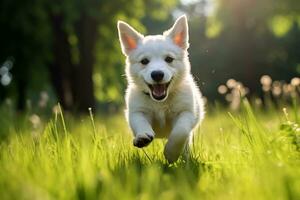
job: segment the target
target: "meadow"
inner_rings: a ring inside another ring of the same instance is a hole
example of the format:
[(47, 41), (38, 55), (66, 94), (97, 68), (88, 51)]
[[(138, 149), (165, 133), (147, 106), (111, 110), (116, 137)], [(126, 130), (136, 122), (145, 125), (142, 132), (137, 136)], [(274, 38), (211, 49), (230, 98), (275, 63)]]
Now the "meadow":
[(300, 142), (299, 111), (296, 104), (283, 109), (271, 107), (267, 108), (252, 107), (247, 100), (243, 98), (239, 111), (230, 111), (216, 104), (207, 108), (207, 115), (201, 127), (196, 130), (191, 151), (191, 157), (187, 160), (182, 159), (171, 165), (167, 163), (163, 156), (163, 146), (166, 141), (157, 139), (145, 149), (138, 149), (133, 147), (131, 134), (122, 114), (103, 117), (93, 117), (92, 110), (89, 117), (79, 117), (75, 118), (63, 112), (60, 107), (56, 107), (50, 120), (29, 113), (18, 117), (7, 107), (1, 107), (1, 130), (0, 163), (0, 193), (1, 199), (300, 199)]
[[(249, 200), (300, 200), (300, 17), (300, 0), (293, 0), (240, 0), (138, 0), (126, 1), (122, 0), (104, 1), (97, 0), (77, 1), (55, 1), (51, 0), (33, 1), (0, 0), (0, 87), (0, 200), (54, 200), (113, 199), (170, 200), (174, 199)], [(156, 139), (144, 149), (135, 148), (132, 143), (133, 137), (124, 116), (124, 96), (127, 80), (124, 70), (125, 59), (120, 46), (117, 25), (119, 20), (126, 22), (143, 35), (156, 35), (172, 27), (176, 18), (186, 13), (189, 27), (189, 58), (193, 75), (206, 100), (206, 116), (201, 126), (195, 130), (189, 158), (180, 160), (170, 165), (163, 156), (163, 148), (166, 140)]]

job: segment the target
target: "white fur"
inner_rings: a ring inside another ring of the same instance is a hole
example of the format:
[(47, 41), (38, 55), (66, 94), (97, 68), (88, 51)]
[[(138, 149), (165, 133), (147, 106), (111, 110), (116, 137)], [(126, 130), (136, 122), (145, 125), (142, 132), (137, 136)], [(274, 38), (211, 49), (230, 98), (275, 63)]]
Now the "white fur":
[[(126, 117), (134, 135), (134, 142), (139, 142), (142, 138), (147, 140), (153, 136), (160, 138), (169, 138), (165, 147), (164, 154), (167, 160), (171, 163), (177, 160), (191, 137), (194, 129), (200, 123), (204, 116), (204, 105), (200, 91), (192, 77), (190, 70), (190, 64), (188, 58), (188, 26), (186, 17), (182, 15), (175, 23), (171, 29), (167, 31), (162, 35), (144, 36), (136, 31), (124, 22), (118, 22), (119, 37), (123, 53), (126, 55), (126, 74), (128, 81), (128, 85), (126, 93)], [(164, 72), (163, 84), (171, 81), (168, 89), (166, 98), (160, 101), (153, 98), (150, 89), (147, 84), (154, 84), (150, 73), (155, 70), (160, 70)], [(166, 56), (170, 56), (174, 59), (172, 63), (168, 63), (164, 60)], [(146, 58), (150, 60), (149, 64), (145, 65), (141, 64), (142, 58)], [(150, 96), (145, 94), (145, 92), (150, 94)]]

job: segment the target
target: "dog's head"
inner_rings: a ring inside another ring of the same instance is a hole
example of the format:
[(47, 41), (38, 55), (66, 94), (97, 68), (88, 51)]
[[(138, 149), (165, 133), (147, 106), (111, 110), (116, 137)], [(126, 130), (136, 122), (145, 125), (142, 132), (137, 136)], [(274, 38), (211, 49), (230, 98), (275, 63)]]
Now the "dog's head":
[(135, 30), (125, 22), (119, 21), (118, 24), (119, 37), (122, 49), (122, 51), (127, 58), (126, 74), (129, 81), (145, 92), (149, 93), (152, 99), (156, 101), (163, 101), (167, 99), (169, 93), (173, 91), (180, 80), (183, 80), (184, 76), (189, 73), (190, 69), (187, 50), (189, 45), (188, 42), (188, 26), (186, 16), (182, 16), (177, 19), (172, 28), (160, 35), (154, 35), (144, 36)]

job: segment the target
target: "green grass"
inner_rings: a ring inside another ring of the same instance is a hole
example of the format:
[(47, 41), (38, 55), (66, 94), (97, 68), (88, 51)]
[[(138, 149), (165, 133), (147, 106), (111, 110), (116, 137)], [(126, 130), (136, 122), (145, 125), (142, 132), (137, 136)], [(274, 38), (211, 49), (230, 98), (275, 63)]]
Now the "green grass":
[(179, 160), (176, 164), (168, 165), (163, 156), (163, 146), (166, 140), (156, 140), (144, 150), (134, 148), (132, 144), (132, 136), (122, 115), (92, 119), (88, 117), (79, 119), (73, 119), (67, 116), (66, 123), (60, 113), (55, 116), (47, 123), (33, 127), (28, 121), (30, 116), (18, 117), (4, 109), (0, 110), (4, 117), (0, 119), (2, 138), (0, 149), (0, 199), (157, 199), (273, 199), (300, 199), (300, 128), (297, 122), (297, 109), (288, 109), (286, 115), (280, 110), (259, 110), (253, 111), (246, 100), (240, 112), (230, 113), (223, 109), (213, 108), (208, 114), (201, 127), (197, 132), (194, 141), (191, 158), (187, 161)]

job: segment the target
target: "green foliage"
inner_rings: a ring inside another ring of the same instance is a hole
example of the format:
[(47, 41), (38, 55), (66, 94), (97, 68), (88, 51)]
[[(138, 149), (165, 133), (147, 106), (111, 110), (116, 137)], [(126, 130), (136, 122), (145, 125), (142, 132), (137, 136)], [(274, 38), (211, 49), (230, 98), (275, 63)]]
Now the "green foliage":
[(282, 37), (287, 34), (287, 32), (291, 29), (293, 24), (293, 20), (289, 19), (291, 18), (287, 16), (275, 16), (271, 19), (270, 26), (270, 27), (275, 35), (278, 37)]
[[(215, 110), (208, 115), (200, 129), (196, 131), (190, 159), (185, 161), (180, 159), (176, 164), (168, 165), (163, 157), (163, 150), (164, 140), (156, 140), (144, 150), (134, 148), (132, 144), (132, 138), (123, 116), (114, 116), (94, 119), (92, 115), (81, 120), (64, 117), (59, 108), (51, 121), (42, 126), (34, 126), (34, 121), (25, 120), (22, 128), (14, 129), (13, 121), (7, 122), (1, 121), (1, 128), (4, 123), (9, 123), (8, 138), (0, 143), (0, 193), (1, 199), (128, 199), (266, 199), (300, 199), (299, 167), (300, 161), (299, 142), (299, 122), (294, 121), (294, 117), (272, 110), (268, 112), (253, 111), (248, 102), (244, 100), (241, 112), (228, 114), (223, 110)], [(293, 109), (287, 109), (285, 113), (293, 113)], [(14, 119), (10, 115), (6, 113), (6, 119)]]
[[(53, 85), (55, 90), (65, 90), (63, 86), (55, 86), (59, 83), (53, 83), (53, 77), (57, 77), (62, 76), (66, 82), (68, 73), (76, 74), (77, 68), (89, 68), (92, 66), (81, 66), (84, 59), (91, 60), (95, 73), (94, 77), (95, 91), (97, 99), (103, 102), (113, 102), (120, 105), (122, 98), (121, 94), (124, 90), (125, 81), (119, 81), (124, 70), (123, 65), (123, 60), (119, 46), (116, 27), (117, 20), (126, 20), (141, 31), (145, 31), (145, 27), (142, 26), (141, 19), (145, 18), (150, 19), (162, 20), (169, 16), (171, 11), (175, 5), (175, 0), (164, 1), (154, 1), (136, 0), (128, 2), (124, 0), (110, 1), (106, 0), (102, 1), (98, 0), (77, 1), (69, 0), (62, 1), (36, 0), (23, 1), (21, 2), (14, 0), (4, 0), (0, 2), (0, 25), (3, 29), (0, 34), (0, 64), (11, 57), (15, 61), (12, 70), (13, 80), (11, 85), (5, 88), (0, 85), (1, 96), (0, 97), (0, 102), (7, 97), (18, 97), (22, 93), (22, 98), (20, 101), (25, 102), (28, 88), (33, 94), (38, 91), (45, 89), (49, 90), (48, 84)], [(93, 40), (91, 47), (95, 44), (95, 48), (89, 49), (88, 43), (89, 39)], [(58, 74), (53, 74), (52, 65), (60, 65), (54, 72)], [(83, 51), (88, 52), (89, 58), (83, 58)], [(61, 49), (60, 56), (54, 53)], [(66, 64), (74, 66), (70, 70)], [(48, 77), (49, 68), (52, 79)], [(65, 35), (68, 41), (63, 43)], [(72, 60), (67, 60), (70, 53)], [(59, 94), (58, 99), (63, 99)], [(73, 76), (74, 82), (77, 76)], [(21, 92), (14, 87), (20, 88)], [(84, 49), (80, 48), (84, 45)]]
[[(193, 3), (188, 13), (191, 16), (190, 21), (190, 37), (191, 47), (189, 52), (194, 75), (198, 77), (200, 85), (204, 94), (211, 99), (219, 97), (215, 91), (220, 84), (231, 78), (241, 81), (244, 85), (250, 89), (251, 95), (263, 95), (259, 90), (259, 79), (263, 74), (267, 74), (276, 79), (288, 81), (294, 76), (298, 76), (297, 67), (300, 62), (300, 56), (298, 51), (300, 28), (298, 21), (299, 17), (299, 2), (293, 0), (289, 1), (279, 0), (264, 0), (260, 1), (246, 0), (242, 2), (238, 0), (221, 0), (219, 1), (197, 1)], [(205, 14), (198, 13), (200, 8), (204, 9), (203, 2), (207, 4), (213, 4), (215, 8), (213, 12)]]
[[(242, 3), (238, 0), (210, 0), (186, 1), (170, 0), (166, 1), (152, 0), (135, 0), (131, 1), (119, 0), (113, 1), (101, 0), (72, 1), (29, 0), (21, 2), (16, 0), (1, 0), (0, 5), (0, 27), (4, 29), (0, 33), (0, 65), (9, 59), (15, 62), (11, 71), (13, 78), (11, 83), (7, 86), (0, 84), (0, 103), (6, 98), (21, 99), (24, 107), (26, 98), (34, 99), (42, 89), (51, 93), (51, 98), (55, 100), (54, 92), (66, 86), (56, 86), (52, 77), (61, 77), (65, 79), (69, 75), (69, 82), (75, 82), (73, 89), (85, 84), (75, 75), (79, 68), (93, 68), (94, 95), (100, 104), (122, 105), (126, 81), (124, 75), (124, 57), (121, 53), (118, 39), (116, 26), (117, 20), (125, 20), (144, 34), (159, 34), (172, 25), (175, 16), (185, 12), (189, 16), (190, 34), (190, 57), (192, 65), (192, 70), (205, 96), (211, 99), (220, 98), (216, 92), (219, 85), (230, 78), (234, 78), (250, 89), (250, 94), (263, 95), (259, 90), (259, 79), (263, 74), (267, 74), (278, 80), (289, 80), (293, 77), (299, 75), (300, 67), (299, 43), (300, 31), (299, 2), (295, 0), (264, 0), (260, 1), (246, 0)], [(61, 29), (60, 35), (54, 33), (55, 28)], [(51, 70), (52, 65), (59, 66), (57, 70)], [(84, 51), (88, 52), (86, 58), (82, 56)], [(63, 43), (65, 34), (67, 40), (66, 44)], [(72, 92), (81, 97), (80, 92)], [(62, 101), (61, 95), (57, 94), (59, 100)], [(61, 57), (57, 58), (58, 50)], [(91, 61), (82, 63), (82, 60)], [(58, 65), (56, 59), (61, 61)], [(81, 91), (88, 91), (83, 89), (77, 89)], [(212, 12), (207, 10), (213, 8)]]
[[(14, 62), (14, 65), (12, 69), (13, 77), (12, 86), (8, 86), (11, 88), (19, 81), (30, 83), (30, 87), (36, 89), (41, 89), (41, 88), (47, 79), (47, 73), (45, 73), (46, 63), (50, 60), (51, 56), (49, 51), (51, 38), (49, 26), (47, 26), (47, 13), (44, 12), (43, 7), (43, 1), (7, 1), (5, 0), (0, 2), (0, 27), (1, 25), (0, 41), (1, 45), (0, 50), (0, 63), (2, 64), (7, 58), (13, 58)], [(29, 77), (30, 73), (30, 81), (28, 81)]]

